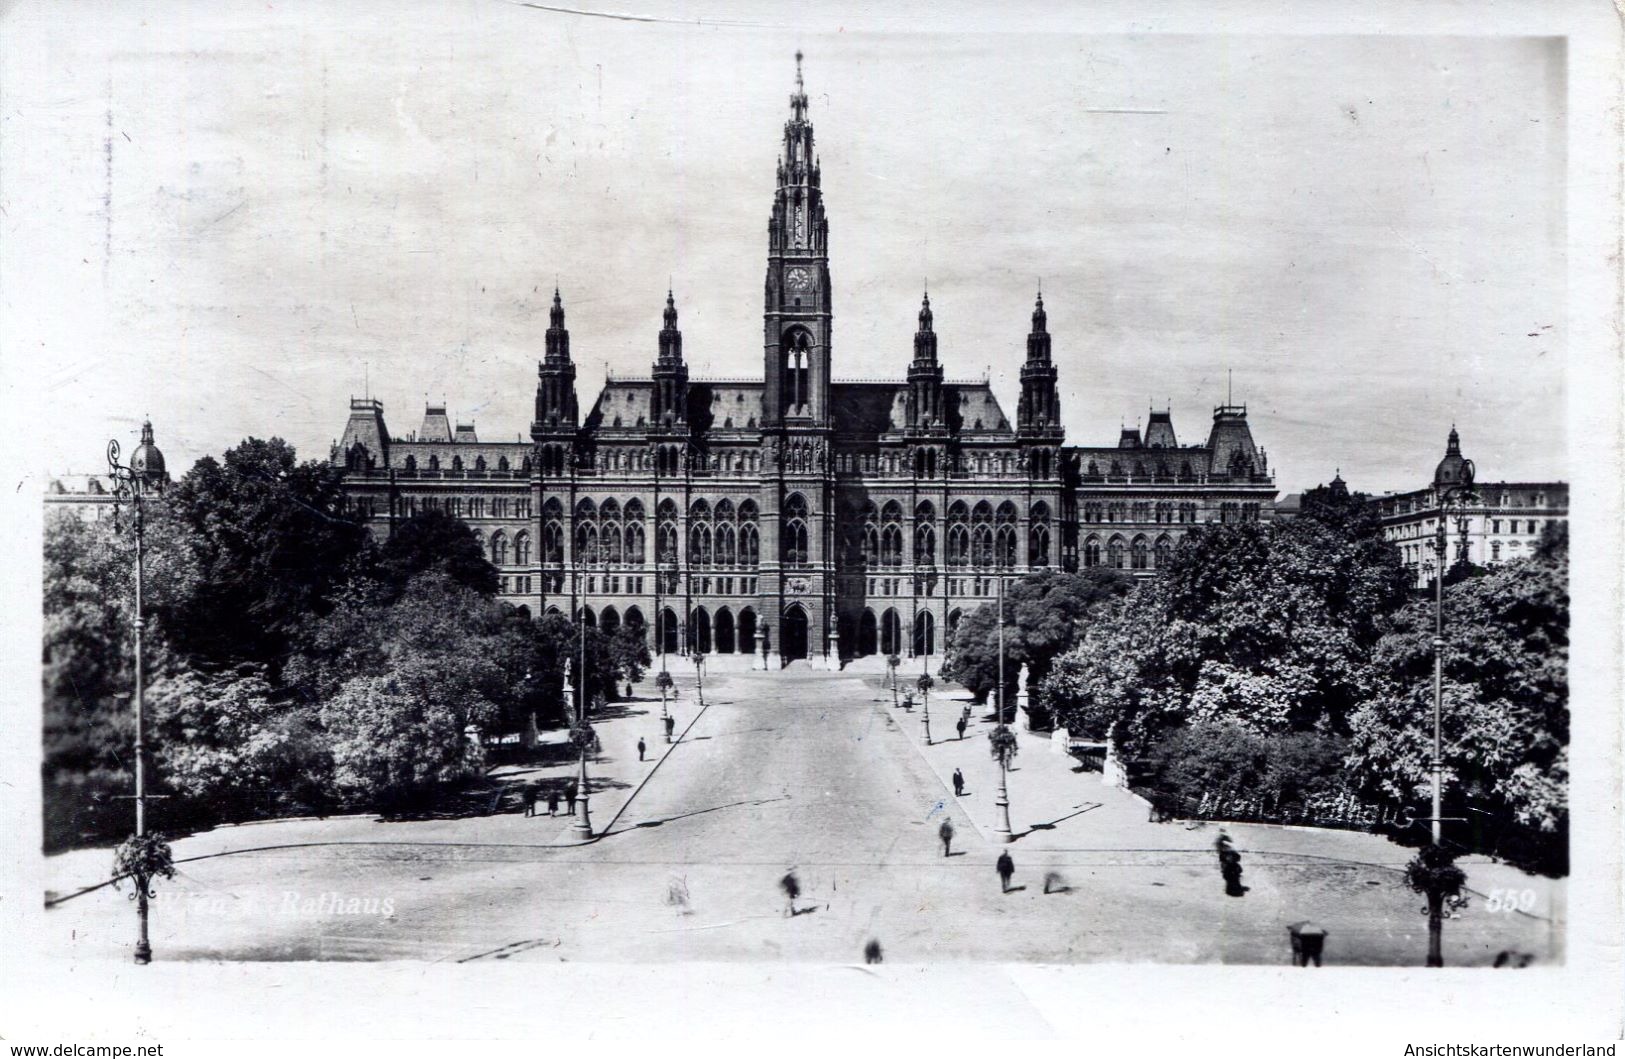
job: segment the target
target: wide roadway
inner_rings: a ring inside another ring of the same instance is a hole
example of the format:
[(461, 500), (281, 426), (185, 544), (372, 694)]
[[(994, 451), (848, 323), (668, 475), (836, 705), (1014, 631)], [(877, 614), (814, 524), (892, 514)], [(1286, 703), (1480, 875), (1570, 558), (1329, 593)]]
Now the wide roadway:
[[(599, 841), (576, 847), (550, 846), (563, 827), (552, 820), (475, 819), (420, 825), (372, 825), (365, 821), (264, 825), (252, 844), (276, 847), (187, 863), (154, 907), (154, 945), (161, 958), (666, 961), (744, 959), (858, 962), (874, 940), (888, 962), (1130, 960), (1285, 963), (1285, 916), (1339, 920), (1327, 952), (1334, 962), (1419, 964), (1426, 925), (1390, 870), (1317, 858), (1249, 862), (1247, 898), (1226, 898), (1210, 851), (1160, 848), (1167, 825), (1145, 825), (1152, 840), (1048, 851), (1013, 845), (1017, 890), (1001, 894), (993, 864), (1000, 850), (981, 837), (893, 718), (891, 699), (873, 679), (793, 668), (782, 673), (714, 675), (706, 686), (707, 708)], [(52, 916), (80, 952), (127, 945), (132, 918), (128, 901), (106, 889), (63, 904)], [(1481, 917), (1447, 926), (1447, 959), (1483, 963), (1499, 946), (1551, 952), (1540, 923)], [(936, 831), (945, 815), (956, 825), (955, 856), (943, 857)], [(796, 915), (789, 915), (779, 881), (792, 872), (801, 883)], [(1059, 892), (1044, 893), (1049, 871), (1060, 875)], [(652, 715), (624, 723), (657, 730)]]

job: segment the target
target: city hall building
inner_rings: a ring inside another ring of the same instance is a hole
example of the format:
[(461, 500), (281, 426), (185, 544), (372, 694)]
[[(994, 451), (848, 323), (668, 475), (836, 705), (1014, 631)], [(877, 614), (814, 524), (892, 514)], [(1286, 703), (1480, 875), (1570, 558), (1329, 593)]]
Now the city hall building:
[(986, 381), (949, 380), (940, 361), (929, 298), (922, 299), (912, 351), (862, 351), (864, 364), (889, 360), (906, 369), (897, 382), (850, 382), (836, 378), (829, 225), (799, 63), (773, 193), (766, 257), (763, 376), (743, 381), (690, 378), (674, 298), (668, 293), (648, 375), (610, 378), (581, 415), (563, 300), (555, 291), (527, 442), (483, 442), (472, 423), (453, 423), (443, 405), (430, 405), (414, 434), (392, 436), (380, 401), (356, 398), (332, 459), (344, 468), (347, 500), (381, 536), (417, 512), (440, 510), (467, 521), (501, 574), (503, 597), (538, 614), (553, 609), (608, 630), (630, 624), (648, 630), (653, 650), (760, 656), (762, 666), (806, 658), (825, 665), (872, 654), (938, 655), (961, 616), (995, 597), (998, 576), (1103, 565), (1148, 575), (1166, 562), (1184, 531), (1203, 522), (1269, 519), (1276, 493), (1264, 452), (1254, 445), (1243, 406), (1216, 407), (1205, 445), (1179, 445), (1167, 410), (1101, 448), (1066, 446), (1043, 297), (1032, 308), (1016, 414), (1008, 417)]

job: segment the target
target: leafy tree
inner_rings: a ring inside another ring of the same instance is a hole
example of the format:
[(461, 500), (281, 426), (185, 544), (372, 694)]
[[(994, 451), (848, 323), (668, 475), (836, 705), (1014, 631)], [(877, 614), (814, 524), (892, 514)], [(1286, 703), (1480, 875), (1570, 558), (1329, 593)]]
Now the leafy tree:
[(1007, 769), (1016, 757), (1019, 749), (1016, 734), (1004, 724), (999, 724), (989, 732), (989, 751), (991, 756), (1002, 768)]
[(317, 705), (338, 694), (344, 684), (360, 676), (386, 676), (412, 661), (447, 672), (447, 679), (472, 689), (497, 712), (479, 722), (487, 725), (505, 718), (516, 724), (528, 674), (534, 680), (537, 656), (524, 642), (531, 629), (508, 604), (493, 600), (453, 580), (443, 569), (430, 569), (407, 582), (397, 599), (390, 588), (363, 579), (344, 592), (328, 615), (311, 620), (298, 636), (298, 650), (285, 669), (287, 678), (303, 701)]
[(1224, 797), (1243, 795), (1255, 796), (1271, 807), (1284, 806), (1317, 794), (1340, 793), (1348, 786), (1343, 773), (1344, 739), (1316, 732), (1264, 734), (1230, 720), (1202, 721), (1172, 731), (1153, 746), (1142, 762), (1148, 783), (1160, 792), (1194, 803), (1207, 794)]
[[(1036, 681), (1046, 675), (1054, 658), (1076, 642), (1090, 615), (1104, 604), (1128, 592), (1133, 582), (1122, 572), (1105, 568), (1092, 568), (1082, 573), (1049, 571), (1028, 575), (1008, 587), (1004, 602), (1005, 621), (1004, 640), (1006, 702), (1013, 702), (1021, 665), (1029, 666), (1029, 680)], [(1000, 650), (997, 603), (984, 605), (962, 619), (955, 631), (943, 673), (972, 691), (978, 702), (985, 702), (998, 680)]]
[(642, 680), (644, 673), (652, 663), (652, 657), (649, 649), (646, 630), (641, 627), (623, 624), (609, 637), (608, 647), (610, 664), (616, 680), (635, 683)]
[[(131, 809), (125, 796), (132, 790), (134, 733), (133, 680), (134, 575), (135, 541), (133, 513), (126, 507), (117, 520), (84, 521), (67, 512), (51, 512), (44, 526), (42, 684), (43, 804), (47, 850), (57, 850), (84, 837), (116, 834), (128, 830)], [(174, 664), (166, 618), (176, 599), (185, 597), (197, 577), (185, 526), (176, 521), (163, 501), (146, 501), (145, 605), (148, 618), (144, 648), (148, 680), (159, 677)]]
[(481, 745), (464, 735), (467, 725), (486, 725), (496, 713), (496, 707), (483, 693), (485, 683), (477, 661), (406, 656), (388, 674), (356, 676), (346, 681), (319, 709), (333, 761), (334, 783), (341, 793), (369, 802), (392, 806), (413, 804), (440, 787), (464, 779), (484, 768)]
[(319, 804), (331, 769), (313, 709), (288, 704), (257, 667), (246, 665), (214, 675), (184, 667), (156, 682), (150, 692), (156, 764), (166, 788), (197, 806), (206, 806), (214, 818), (239, 818), (269, 814), (283, 807)]
[[(1448, 778), (1447, 805), (1464, 803), (1475, 823), (1511, 822), (1560, 839), (1566, 833), (1569, 723), (1567, 674), (1569, 606), (1566, 544), (1558, 537), (1534, 556), (1495, 567), (1484, 576), (1445, 585), (1442, 733)], [(1400, 801), (1418, 801), (1431, 796), (1434, 603), (1420, 599), (1393, 616), (1386, 633), (1371, 652), (1376, 686), (1368, 702), (1353, 715), (1350, 763), (1373, 794)]]
[(1039, 697), (1072, 729), (1103, 734), (1116, 723), (1130, 747), (1144, 750), (1166, 730), (1196, 721), (1234, 721), (1262, 734), (1320, 730), (1335, 735), (1347, 731), (1348, 715), (1370, 694), (1369, 652), (1380, 634), (1382, 619), (1405, 599), (1405, 578), (1395, 552), (1353, 515), (1328, 503), (1331, 514), (1276, 523), (1201, 527), (1187, 536), (1160, 577), (1137, 586), (1132, 598), (1102, 613), (1038, 688)]
[(414, 576), (430, 569), (443, 569), (453, 581), (489, 597), (497, 593), (500, 579), (497, 569), (488, 560), (476, 536), (466, 523), (443, 512), (437, 510), (419, 513), (401, 522), (379, 550), (379, 569), (381, 577), (399, 590)]
[(251, 661), (278, 666), (293, 632), (313, 614), (324, 614), (341, 586), (370, 560), (370, 538), (360, 522), (342, 513), (341, 471), (324, 462), (297, 463), (294, 449), (281, 439), (248, 439), (226, 452), (222, 462), (205, 456), (170, 490), (169, 500), (182, 521), (191, 529), (200, 575), (190, 596), (176, 607), (170, 623), (176, 647), (204, 662)]

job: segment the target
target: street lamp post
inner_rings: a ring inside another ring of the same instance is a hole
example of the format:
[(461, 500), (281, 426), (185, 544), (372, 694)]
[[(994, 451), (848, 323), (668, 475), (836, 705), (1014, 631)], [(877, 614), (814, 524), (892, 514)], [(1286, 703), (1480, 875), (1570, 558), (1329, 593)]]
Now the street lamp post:
[(929, 692), (934, 685), (934, 681), (928, 674), (922, 672), (917, 681), (916, 685), (922, 696), (924, 743), (928, 748), (931, 744), (930, 722), (929, 711)]
[(1468, 530), (1469, 508), (1480, 500), (1473, 488), (1474, 470), (1471, 461), (1463, 461), (1461, 484), (1440, 488), (1439, 513), (1434, 542), (1435, 631), (1432, 643), (1434, 653), (1431, 841), (1407, 867), (1407, 881), (1411, 888), (1426, 895), (1428, 903), (1424, 911), (1429, 921), (1428, 967), (1442, 967), (1442, 918), (1467, 902), (1463, 892), (1466, 877), (1442, 843), (1444, 768), (1442, 733), (1443, 583), (1447, 568), (1448, 530), (1453, 518), (1460, 537), (1456, 560), (1467, 563), (1469, 552)]
[(697, 650), (691, 657), (696, 669), (697, 693), (697, 705), (703, 709), (705, 705), (703, 695), (703, 675), (706, 656)]
[[(133, 507), (135, 536), (134, 630), (134, 688), (135, 720), (134, 774), (135, 836), (138, 842), (146, 836), (145, 804), (148, 797), (145, 787), (146, 745), (146, 725), (144, 695), (144, 500), (149, 493), (161, 494), (167, 479), (163, 457), (154, 442), (152, 427), (150, 421), (143, 423), (141, 442), (126, 465), (119, 463), (120, 448), (116, 440), (110, 440), (106, 451), (115, 502), (128, 499)], [(138, 920), (138, 936), (134, 951), (134, 962), (145, 965), (151, 962), (149, 931), (150, 878), (139, 872), (135, 879)]]
[(1006, 725), (1001, 723), (989, 733), (991, 748), (1000, 768), (1000, 783), (996, 799), (996, 810), (995, 833), (998, 841), (1005, 843), (1013, 842), (1015, 837), (1011, 825), (1007, 775), (1010, 760), (1015, 754), (1017, 745), (1015, 733)]
[(996, 701), (998, 713), (998, 723), (1002, 725), (1006, 724), (1004, 697), (1005, 689), (1005, 625), (1004, 602), (1004, 579), (1002, 563), (997, 566), (997, 612), (998, 658), (997, 688)]
[[(576, 668), (576, 724), (570, 735), (578, 752), (578, 795), (580, 815), (572, 826), (576, 834), (584, 840), (593, 838), (593, 833), (590, 818), (587, 758), (594, 736), (591, 726), (587, 723), (587, 686), (585, 630), (586, 604), (577, 592), (580, 603), (577, 613), (579, 640), (579, 650)], [(579, 589), (579, 573), (576, 583)]]
[(1000, 783), (996, 801), (997, 814), (995, 832), (998, 840), (1007, 843), (1015, 840), (1010, 820), (1010, 808), (1008, 784), (1008, 764), (1015, 751), (1016, 735), (1007, 725), (1004, 700), (1005, 688), (1005, 657), (1004, 564), (1000, 555), (996, 560), (998, 651), (998, 671), (996, 695), (997, 713), (997, 724), (990, 736), (1000, 768)]
[(1464, 563), (1468, 560), (1468, 507), (1478, 501), (1478, 495), (1473, 491), (1471, 465), (1469, 461), (1464, 484), (1443, 489), (1440, 496), (1439, 514), (1434, 543), (1436, 566), (1434, 579), (1435, 591), (1435, 631), (1432, 643), (1434, 659), (1433, 699), (1432, 798), (1431, 837), (1436, 846), (1442, 840), (1442, 794), (1444, 782), (1444, 765), (1442, 745), (1442, 662), (1444, 646), (1443, 629), (1443, 581), (1447, 568), (1446, 564), (1448, 527), (1453, 517), (1460, 537), (1457, 560)]

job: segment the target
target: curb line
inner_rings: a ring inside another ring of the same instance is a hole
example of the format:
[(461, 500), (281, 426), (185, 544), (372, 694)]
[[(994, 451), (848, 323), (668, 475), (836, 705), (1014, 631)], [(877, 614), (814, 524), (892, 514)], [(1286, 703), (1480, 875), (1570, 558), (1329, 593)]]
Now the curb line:
[(632, 791), (619, 809), (599, 833), (584, 841), (566, 844), (565, 846), (583, 846), (595, 843), (612, 834), (615, 825), (645, 786), (660, 769), (671, 755), (681, 744), (691, 730), (709, 709), (711, 704), (707, 703), (701, 707), (694, 717), (676, 738)]

